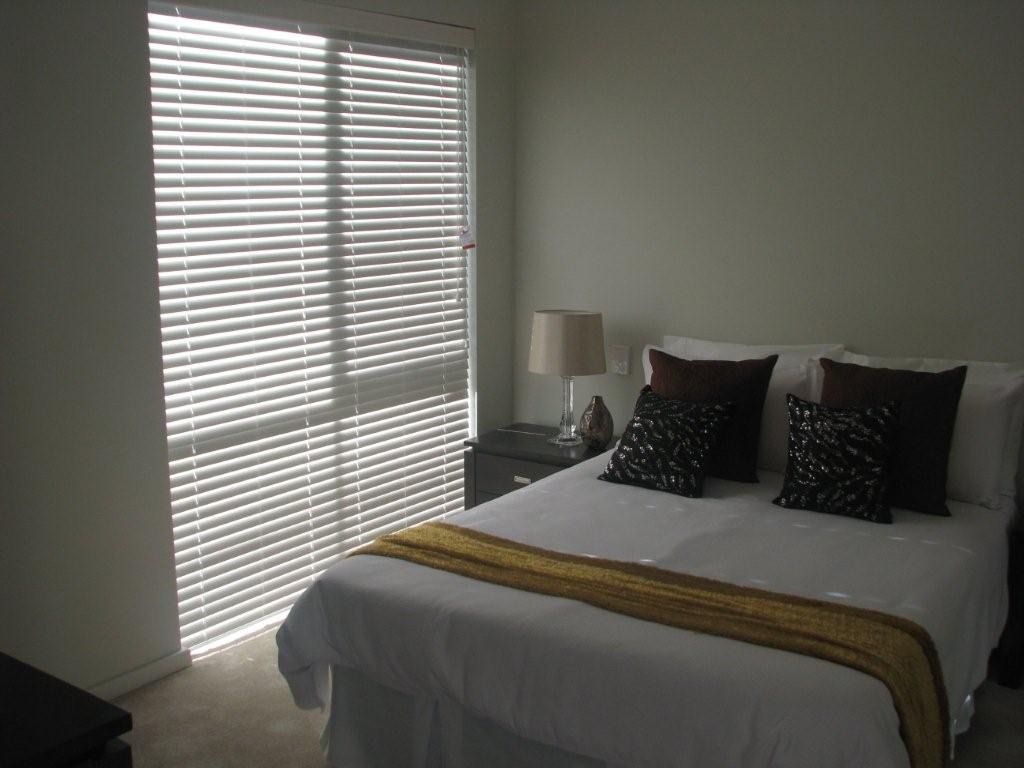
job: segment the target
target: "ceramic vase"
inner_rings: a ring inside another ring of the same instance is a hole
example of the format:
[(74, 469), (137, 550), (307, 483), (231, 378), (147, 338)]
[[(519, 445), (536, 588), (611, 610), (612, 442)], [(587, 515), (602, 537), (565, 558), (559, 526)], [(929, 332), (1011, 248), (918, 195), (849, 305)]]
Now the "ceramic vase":
[(584, 442), (590, 447), (597, 450), (604, 450), (610, 442), (613, 432), (613, 420), (610, 412), (605, 405), (601, 396), (594, 396), (582, 414), (580, 421), (580, 434)]

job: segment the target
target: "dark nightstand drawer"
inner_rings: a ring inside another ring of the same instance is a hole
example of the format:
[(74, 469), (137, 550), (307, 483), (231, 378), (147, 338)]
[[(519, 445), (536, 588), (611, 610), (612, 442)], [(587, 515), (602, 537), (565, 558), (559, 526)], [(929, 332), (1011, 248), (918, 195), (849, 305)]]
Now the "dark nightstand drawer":
[(477, 454), (476, 459), (476, 489), (478, 493), (502, 494), (515, 490), (559, 471), (563, 467), (506, 457), (483, 454)]

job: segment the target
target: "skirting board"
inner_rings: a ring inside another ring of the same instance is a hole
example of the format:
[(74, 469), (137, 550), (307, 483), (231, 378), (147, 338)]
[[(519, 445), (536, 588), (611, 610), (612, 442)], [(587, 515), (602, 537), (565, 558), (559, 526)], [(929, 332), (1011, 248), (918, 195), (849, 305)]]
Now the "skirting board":
[(189, 651), (183, 649), (99, 684), (89, 689), (90, 693), (102, 699), (112, 700), (151, 682), (155, 681), (181, 670), (191, 665), (191, 656)]

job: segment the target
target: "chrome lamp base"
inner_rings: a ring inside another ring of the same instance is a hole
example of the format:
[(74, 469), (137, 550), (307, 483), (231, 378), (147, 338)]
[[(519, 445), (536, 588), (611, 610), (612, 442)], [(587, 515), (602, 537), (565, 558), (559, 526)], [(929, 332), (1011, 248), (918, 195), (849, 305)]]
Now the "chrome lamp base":
[(548, 443), (559, 446), (570, 447), (582, 444), (582, 439), (575, 421), (573, 410), (573, 399), (574, 379), (570, 376), (562, 376), (563, 392), (563, 406), (558, 435), (548, 439)]

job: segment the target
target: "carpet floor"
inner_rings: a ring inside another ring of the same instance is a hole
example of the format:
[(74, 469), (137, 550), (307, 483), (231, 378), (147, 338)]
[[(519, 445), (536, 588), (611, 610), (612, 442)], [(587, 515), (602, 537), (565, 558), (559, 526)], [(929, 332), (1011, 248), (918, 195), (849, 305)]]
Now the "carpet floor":
[(122, 697), (115, 702), (133, 715), (133, 730), (129, 736), (135, 768), (326, 768), (318, 742), (324, 719), (319, 710), (305, 711), (295, 706), (286, 683), (277, 670), (277, 649), (273, 630), (195, 662), (190, 667)]
[[(274, 633), (269, 632), (197, 661), (189, 668), (122, 697), (116, 703), (132, 713), (135, 726), (129, 738), (136, 768), (271, 768), (325, 768), (318, 741), (324, 718), (319, 712), (301, 711), (293, 704), (286, 684), (277, 672)], [(1024, 765), (1024, 689), (1015, 691), (988, 682), (978, 691), (977, 710), (970, 732), (958, 739), (954, 768), (1013, 768)]]

